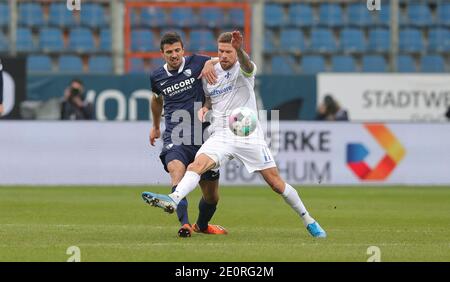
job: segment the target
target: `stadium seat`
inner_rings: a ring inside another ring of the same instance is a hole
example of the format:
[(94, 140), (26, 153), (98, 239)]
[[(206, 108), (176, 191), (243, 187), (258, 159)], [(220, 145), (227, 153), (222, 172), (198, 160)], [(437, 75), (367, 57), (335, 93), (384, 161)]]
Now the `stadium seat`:
[(332, 71), (335, 72), (353, 72), (357, 71), (354, 58), (351, 56), (333, 56), (331, 60), (332, 67)]
[(19, 24), (32, 27), (30, 26), (39, 26), (44, 24), (43, 13), (43, 11), (41, 5), (37, 3), (20, 3), (19, 6)]
[(409, 28), (401, 30), (400, 29), (399, 36), (399, 50), (405, 52), (421, 52), (423, 49), (423, 45), (421, 31), (417, 29)]
[(368, 48), (369, 51), (378, 52), (387, 52), (390, 48), (390, 33), (388, 29), (380, 28), (376, 28), (374, 29), (370, 29), (369, 31)]
[(17, 51), (22, 52), (29, 52), (34, 51), (37, 49), (33, 42), (32, 34), (30, 29), (28, 28), (18, 28), (16, 32), (16, 45)]
[(362, 27), (366, 27), (371, 25), (373, 21), (372, 19), (373, 13), (368, 13), (367, 6), (364, 2), (364, 4), (358, 3), (353, 3), (355, 4), (350, 4), (348, 7), (348, 22), (351, 26)]
[(438, 23), (439, 25), (443, 25), (449, 27), (450, 25), (450, 3), (446, 2), (440, 2), (437, 6), (437, 15)]
[(151, 31), (143, 29), (139, 30), (140, 29), (132, 31), (131, 36), (131, 49), (134, 51), (142, 52), (153, 51), (157, 51), (158, 49), (155, 45), (155, 39), (153, 34)]
[(374, 14), (375, 14), (375, 22), (378, 26), (389, 27), (390, 23), (390, 6), (388, 5), (384, 5), (380, 11), (376, 11)]
[(284, 13), (283, 8), (281, 5), (275, 4), (266, 4), (264, 10), (264, 20), (265, 26), (270, 27), (279, 27), (285, 24), (285, 17)]
[(88, 4), (83, 4), (82, 8), (82, 12), (80, 14), (80, 21), (82, 25), (93, 28), (101, 27), (105, 27), (109, 26), (109, 16), (107, 12), (106, 14), (103, 8), (100, 4), (90, 3), (86, 3)]
[(89, 72), (92, 73), (112, 73), (113, 71), (113, 62), (111, 57), (109, 56), (92, 56), (89, 60)]
[(68, 10), (66, 4), (58, 3), (52, 3), (49, 8), (49, 18), (48, 20), (49, 24), (54, 26), (61, 27), (71, 27), (75, 25), (75, 20), (72, 12)]
[(306, 49), (305, 40), (302, 31), (298, 29), (283, 29), (281, 30), (280, 39), (280, 49), (286, 51), (296, 52), (303, 51)]
[(385, 60), (382, 56), (372, 55), (366, 55), (368, 56), (363, 56), (362, 61), (362, 71), (365, 72), (385, 72), (387, 69), (387, 65)]
[(429, 8), (426, 4), (420, 3), (409, 3), (407, 7), (407, 18), (402, 18), (402, 23), (404, 24), (421, 27), (428, 26), (432, 25), (432, 16), (431, 12)]
[(323, 57), (321, 56), (304, 56), (301, 61), (301, 67), (302, 73), (309, 73), (309, 74), (313, 73), (324, 72), (325, 70), (325, 61)]
[(345, 28), (341, 30), (340, 39), (340, 49), (344, 52), (364, 52), (366, 49), (366, 44), (365, 40), (364, 35), (361, 29), (351, 28)]
[(112, 49), (112, 39), (111, 30), (107, 28), (100, 30), (99, 41), (99, 49), (102, 51), (111, 51)]
[(78, 73), (83, 71), (83, 65), (82, 61), (80, 57), (71, 55), (66, 55), (68, 56), (61, 56), (59, 59), (59, 72), (67, 72)]
[(192, 30), (190, 34), (189, 46), (189, 50), (202, 51), (211, 51), (213, 52), (217, 50), (216, 42), (214, 37), (211, 31), (206, 29), (202, 29), (200, 30)]
[(289, 23), (292, 25), (299, 27), (304, 27), (313, 26), (315, 22), (314, 19), (313, 12), (311, 6), (307, 4), (292, 4), (289, 8)]
[(142, 59), (140, 58), (131, 58), (130, 61), (130, 72), (133, 73), (140, 73), (145, 71), (144, 68), (144, 63)]
[(244, 18), (245, 18), (243, 9), (237, 8), (233, 9), (230, 9), (228, 15), (228, 19), (226, 22), (226, 26), (233, 28), (242, 28), (244, 25)]
[(138, 23), (142, 26), (153, 28), (158, 27), (163, 27), (167, 25), (168, 23), (168, 19), (167, 21), (166, 15), (163, 9), (155, 7), (150, 7), (146, 8), (142, 8), (141, 11), (140, 22)]
[(311, 51), (318, 52), (332, 52), (336, 51), (337, 47), (337, 45), (332, 33), (331, 30), (323, 28), (320, 28), (316, 29), (312, 29), (311, 34), (311, 43), (310, 47)]
[(292, 56), (273, 56), (271, 60), (271, 73), (274, 74), (291, 74), (291, 75), (296, 73), (296, 68), (297, 64)]
[(179, 28), (194, 27), (198, 25), (198, 19), (191, 8), (173, 8), (170, 13), (171, 25)]
[(69, 44), (69, 49), (74, 51), (81, 52), (92, 52), (95, 50), (95, 46), (93, 36), (91, 30), (87, 28), (75, 28), (70, 31)]
[(223, 9), (219, 8), (213, 8), (207, 7), (209, 8), (201, 8), (200, 11), (200, 21), (202, 25), (207, 27), (210, 28), (214, 28), (221, 27), (224, 25), (225, 21), (225, 13)]
[(165, 64), (165, 61), (161, 58), (152, 58), (151, 61), (151, 69), (153, 70)]
[(268, 29), (265, 29), (264, 46), (264, 51), (270, 53), (271, 53), (277, 50), (277, 45), (275, 39), (274, 33)]
[(445, 63), (443, 57), (438, 55), (427, 55), (422, 57), (420, 61), (421, 63), (421, 71), (424, 72), (445, 72)]
[(40, 47), (44, 52), (61, 51), (64, 49), (64, 45), (63, 36), (61, 30), (57, 28), (42, 28), (40, 31)]
[(28, 56), (27, 61), (27, 70), (30, 72), (51, 72), (52, 70), (52, 66), (51, 59), (47, 56), (40, 55), (36, 56), (30, 55), (32, 56)]
[(397, 71), (400, 72), (416, 72), (416, 67), (414, 61), (412, 57), (408, 55), (399, 55), (397, 58)]
[(7, 35), (6, 37), (0, 29), (0, 51), (5, 51), (9, 50), (9, 39), (8, 41)]
[(10, 16), (9, 7), (7, 3), (0, 3), (0, 27), (1, 27), (9, 25), (10, 21)]
[(341, 7), (337, 4), (324, 3), (326, 4), (321, 4), (319, 10), (319, 24), (323, 26), (339, 26), (343, 25), (343, 16)]
[(428, 35), (428, 49), (429, 51), (438, 52), (449, 52), (450, 50), (450, 30), (445, 28), (437, 28), (433, 29), (430, 29)]

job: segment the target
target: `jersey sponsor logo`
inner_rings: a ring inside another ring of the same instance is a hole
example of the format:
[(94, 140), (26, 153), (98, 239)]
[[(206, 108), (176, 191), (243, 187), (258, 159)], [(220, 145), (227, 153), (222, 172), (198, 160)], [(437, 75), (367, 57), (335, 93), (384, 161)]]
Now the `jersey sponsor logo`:
[(231, 85), (227, 87), (222, 89), (214, 89), (210, 94), (210, 96), (212, 96), (224, 94), (231, 91), (234, 88)]
[(189, 77), (193, 74), (192, 73), (191, 69), (188, 69), (184, 70), (183, 74), (187, 77)]
[(191, 89), (196, 79), (194, 78), (190, 78), (188, 79), (187, 79), (172, 85), (163, 89), (163, 91), (164, 95), (173, 96), (187, 90)]

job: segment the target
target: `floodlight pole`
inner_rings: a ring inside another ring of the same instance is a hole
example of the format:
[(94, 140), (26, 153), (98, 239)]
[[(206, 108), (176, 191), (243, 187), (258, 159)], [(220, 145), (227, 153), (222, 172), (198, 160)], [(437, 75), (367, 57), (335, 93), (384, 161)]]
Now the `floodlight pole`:
[(399, 44), (399, 16), (398, 18), (399, 10), (399, 1), (397, 0), (391, 0), (390, 3), (391, 16), (390, 19), (390, 34), (391, 38), (389, 57), (389, 69), (392, 73), (397, 71), (397, 60)]

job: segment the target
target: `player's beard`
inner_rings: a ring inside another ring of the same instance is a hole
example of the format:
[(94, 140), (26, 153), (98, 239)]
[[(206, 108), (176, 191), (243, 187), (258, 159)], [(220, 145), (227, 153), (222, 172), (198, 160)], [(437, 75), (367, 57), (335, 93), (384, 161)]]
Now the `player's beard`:
[(232, 65), (230, 61), (224, 61), (220, 62), (220, 63), (223, 70), (227, 70), (231, 69), (234, 64), (233, 63)]

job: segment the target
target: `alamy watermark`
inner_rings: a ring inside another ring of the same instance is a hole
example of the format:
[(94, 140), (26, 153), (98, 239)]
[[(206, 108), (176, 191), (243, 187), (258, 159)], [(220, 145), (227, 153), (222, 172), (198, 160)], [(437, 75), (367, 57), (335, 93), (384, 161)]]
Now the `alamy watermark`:
[(67, 262), (81, 262), (81, 251), (79, 247), (75, 246), (71, 246), (67, 248), (66, 253), (66, 254), (70, 256), (67, 260)]
[(375, 246), (371, 246), (367, 248), (367, 255), (371, 255), (370, 256), (367, 261), (368, 262), (381, 262), (381, 251), (379, 247)]
[(379, 10), (377, 11), (381, 10), (381, 0), (367, 0), (367, 9), (370, 11)]
[(81, 9), (81, 0), (67, 0), (67, 1), (66, 5), (68, 10), (71, 11), (77, 10), (80, 11)]

